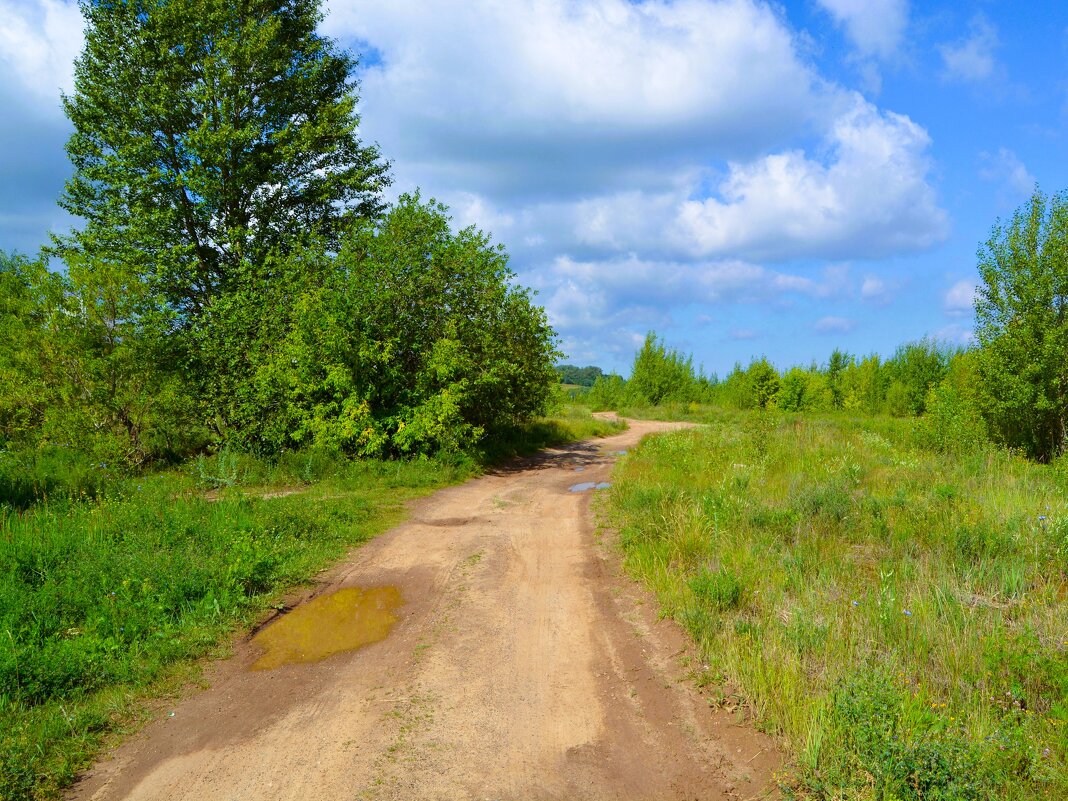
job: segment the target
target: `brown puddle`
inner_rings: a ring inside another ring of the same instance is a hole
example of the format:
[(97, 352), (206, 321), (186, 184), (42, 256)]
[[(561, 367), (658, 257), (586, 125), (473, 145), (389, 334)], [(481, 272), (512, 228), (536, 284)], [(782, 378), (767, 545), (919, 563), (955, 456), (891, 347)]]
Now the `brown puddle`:
[(337, 653), (353, 650), (384, 639), (398, 619), (393, 611), (404, 602), (397, 587), (389, 586), (374, 588), (344, 588), (327, 595), (320, 596), (300, 606), (257, 633), (251, 641), (265, 651), (252, 666), (252, 670), (269, 670), (285, 665), (318, 661)]

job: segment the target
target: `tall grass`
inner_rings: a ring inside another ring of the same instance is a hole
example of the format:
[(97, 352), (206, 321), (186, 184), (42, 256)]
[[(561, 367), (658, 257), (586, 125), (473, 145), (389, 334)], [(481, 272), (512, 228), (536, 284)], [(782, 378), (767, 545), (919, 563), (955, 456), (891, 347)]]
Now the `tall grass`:
[(775, 413), (720, 413), (703, 409), (704, 427), (649, 439), (618, 467), (605, 509), (606, 519), (618, 527), (627, 567), (654, 587), (667, 614), (679, 620), (699, 643), (708, 667), (703, 679), (743, 696), (764, 728), (779, 735), (797, 760), (787, 792), (802, 799), (1068, 799), (1068, 475), (1058, 468), (1033, 465), (997, 449), (954, 456), (923, 449), (924, 434), (912, 420), (789, 417)]

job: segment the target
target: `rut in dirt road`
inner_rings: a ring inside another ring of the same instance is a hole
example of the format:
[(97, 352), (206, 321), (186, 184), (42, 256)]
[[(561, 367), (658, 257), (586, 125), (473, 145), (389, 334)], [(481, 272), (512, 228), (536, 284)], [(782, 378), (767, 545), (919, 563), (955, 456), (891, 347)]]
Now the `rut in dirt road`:
[(689, 648), (674, 623), (657, 620), (654, 601), (620, 573), (617, 554), (596, 537), (588, 507), (595, 489), (572, 492), (574, 484), (607, 482), (616, 453), (673, 424), (631, 421), (629, 432), (553, 451), (434, 495), (414, 507), (412, 520), (354, 551), (310, 593), (320, 597), (344, 588), (397, 588), (401, 599), (379, 641), (316, 661), (252, 670), (264, 653), (255, 640), (239, 645), (236, 656), (212, 668), (209, 688), (187, 699), (92, 771), (70, 794), (73, 799), (197, 799), (253, 801), (260, 799), (493, 799), (523, 801), (546, 799), (744, 799), (768, 797), (779, 758), (772, 742), (711, 708), (686, 679)]

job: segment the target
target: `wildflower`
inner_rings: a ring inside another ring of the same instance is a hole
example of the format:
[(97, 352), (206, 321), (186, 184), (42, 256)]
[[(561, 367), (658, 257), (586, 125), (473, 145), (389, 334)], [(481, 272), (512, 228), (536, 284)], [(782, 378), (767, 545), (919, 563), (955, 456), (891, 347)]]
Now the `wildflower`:
[(852, 606), (855, 607), (859, 607), (860, 604), (859, 603), (857, 600), (853, 600), (852, 602)]
[(912, 612), (909, 610), (905, 609), (904, 611), (903, 609), (903, 614), (907, 616), (912, 616)]

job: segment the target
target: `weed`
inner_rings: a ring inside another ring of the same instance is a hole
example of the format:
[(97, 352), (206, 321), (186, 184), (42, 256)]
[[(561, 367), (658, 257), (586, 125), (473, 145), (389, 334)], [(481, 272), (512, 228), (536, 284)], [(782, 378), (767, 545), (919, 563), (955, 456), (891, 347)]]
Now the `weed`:
[(736, 609), (742, 602), (742, 586), (738, 578), (732, 571), (722, 568), (713, 571), (703, 567), (698, 574), (689, 580), (689, 586), (697, 600), (706, 604), (715, 611), (720, 612)]
[(701, 409), (651, 410), (649, 416), (680, 414), (707, 424), (698, 429), (650, 437), (616, 468), (602, 523), (618, 527), (626, 567), (655, 590), (662, 607), (694, 637), (719, 693), (738, 692), (766, 730), (776, 732), (798, 759), (785, 789), (796, 798), (871, 801), (1051, 801), (1068, 797), (1068, 646), (1064, 625), (1068, 609), (1068, 472), (1063, 464), (1036, 465), (1002, 451), (928, 444), (917, 420), (811, 414), (769, 425), (770, 414)]

